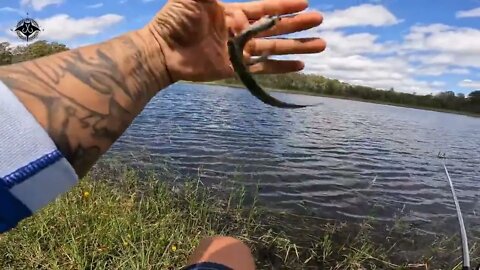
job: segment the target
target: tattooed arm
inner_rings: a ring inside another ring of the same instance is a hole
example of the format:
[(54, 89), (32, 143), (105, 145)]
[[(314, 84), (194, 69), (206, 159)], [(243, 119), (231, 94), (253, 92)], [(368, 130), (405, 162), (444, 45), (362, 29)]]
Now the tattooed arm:
[[(226, 45), (229, 33), (239, 33), (249, 25), (266, 15), (279, 15), (300, 12), (308, 7), (306, 0), (263, 0), (251, 2), (222, 4), (216, 0), (169, 0), (162, 10), (144, 27), (104, 42), (0, 68), (0, 234), (13, 228), (22, 220), (32, 215), (60, 195), (73, 187), (122, 134), (157, 92), (178, 80), (197, 81), (209, 81), (233, 76)], [(310, 53), (323, 51), (325, 44), (321, 39), (264, 39), (258, 36), (247, 43), (244, 57), (263, 55)], [(260, 34), (265, 37), (305, 30), (320, 24), (322, 17), (315, 12), (307, 12), (282, 19), (274, 28)], [(299, 61), (268, 60), (248, 67), (250, 72), (271, 74), (296, 71), (303, 69), (303, 63)]]
[[(267, 0), (248, 3), (234, 3), (224, 4), (214, 0), (170, 0), (145, 27), (105, 42), (45, 57), (0, 68), (0, 78), (13, 92), (48, 133), (58, 148), (72, 165), (80, 178), (84, 176), (100, 156), (105, 153), (158, 91), (179, 80), (208, 81), (226, 78), (234, 75), (230, 63), (227, 49), (228, 29), (235, 33), (241, 32), (249, 23), (265, 16), (295, 13), (308, 8), (306, 0)], [(247, 44), (247, 55), (311, 53), (323, 51), (325, 44), (321, 39), (266, 39), (256, 38)], [(265, 36), (286, 34), (311, 28), (320, 24), (322, 19), (315, 11), (284, 19), (268, 32), (261, 34)], [(301, 70), (304, 64), (299, 61), (269, 60), (250, 67), (250, 71), (256, 73), (283, 73)]]
[(162, 88), (172, 83), (164, 64), (164, 57), (161, 50), (156, 46), (157, 42), (149, 31), (142, 29), (99, 44), (68, 51), (45, 57), (0, 68), (0, 80), (5, 83), (46, 130), (57, 146), (74, 168), (79, 177), (83, 177), (94, 163), (115, 141), (125, 130), (153, 96)]

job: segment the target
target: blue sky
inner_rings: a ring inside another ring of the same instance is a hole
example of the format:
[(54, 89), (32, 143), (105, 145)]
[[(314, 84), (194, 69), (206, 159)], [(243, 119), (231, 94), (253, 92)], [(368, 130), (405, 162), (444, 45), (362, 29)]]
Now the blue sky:
[[(480, 87), (480, 0), (326, 0), (322, 1), (310, 0), (310, 9), (319, 11), (325, 16), (324, 23), (320, 27), (292, 35), (293, 37), (312, 36), (323, 37), (329, 45), (324, 53), (313, 55), (299, 55), (283, 57), (305, 60), (306, 65), (305, 72), (318, 74), (352, 83), (387, 89), (392, 87), (399, 91), (412, 92), (425, 94), (448, 90), (466, 94)], [(65, 43), (71, 47), (75, 47), (101, 41), (142, 26), (164, 5), (166, 1), (156, 0), (92, 0), (84, 1), (62, 0), (9, 0), (0, 5), (0, 30), (0, 39), (16, 44), (20, 43), (9, 29), (28, 11), (32, 17), (36, 18), (45, 30), (39, 38)]]

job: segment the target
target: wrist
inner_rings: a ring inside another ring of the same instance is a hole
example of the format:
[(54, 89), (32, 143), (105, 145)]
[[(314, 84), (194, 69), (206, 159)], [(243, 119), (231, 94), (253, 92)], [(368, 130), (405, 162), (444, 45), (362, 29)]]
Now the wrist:
[(149, 69), (152, 75), (152, 79), (154, 80), (153, 85), (155, 85), (155, 93), (168, 86), (175, 83), (177, 80), (172, 75), (167, 64), (167, 56), (165, 53), (165, 43), (162, 37), (156, 34), (150, 29), (145, 27), (135, 31), (135, 35), (137, 35), (139, 40), (140, 56), (137, 60), (141, 63), (138, 63)]
[(186, 32), (180, 26), (172, 24), (171, 19), (166, 18), (164, 14), (159, 14), (156, 18), (146, 25), (141, 31), (145, 33), (151, 41), (156, 50), (157, 51), (161, 52), (163, 58), (164, 67), (167, 72), (172, 83), (183, 80), (188, 80), (183, 73), (190, 70), (191, 67), (185, 66), (185, 52), (181, 49), (185, 47), (185, 43), (178, 42), (178, 39), (182, 40), (181, 36)]

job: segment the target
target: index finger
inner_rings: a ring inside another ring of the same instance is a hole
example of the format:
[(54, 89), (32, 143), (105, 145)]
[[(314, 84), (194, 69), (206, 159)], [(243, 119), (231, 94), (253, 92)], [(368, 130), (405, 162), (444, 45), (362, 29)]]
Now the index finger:
[(265, 16), (269, 15), (274, 16), (290, 14), (298, 12), (305, 10), (308, 6), (308, 0), (260, 0), (256, 1), (241, 3), (230, 3), (224, 4), (230, 8), (237, 8), (242, 10), (250, 20), (256, 20), (260, 19)]

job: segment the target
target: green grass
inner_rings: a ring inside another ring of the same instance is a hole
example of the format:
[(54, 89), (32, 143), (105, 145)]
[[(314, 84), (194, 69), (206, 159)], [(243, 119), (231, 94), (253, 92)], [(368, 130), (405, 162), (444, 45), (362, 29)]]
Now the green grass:
[[(306, 224), (302, 218), (270, 213), (255, 204), (246, 203), (245, 189), (239, 188), (227, 195), (220, 196), (194, 179), (188, 179), (180, 184), (164, 180), (161, 174), (144, 173), (140, 170), (122, 167), (99, 165), (72, 190), (32, 217), (20, 223), (17, 228), (0, 236), (0, 269), (177, 269), (185, 265), (187, 259), (202, 238), (211, 235), (227, 235), (239, 238), (247, 243), (252, 249), (259, 269), (271, 269), (276, 266), (280, 269), (406, 269), (407, 261), (402, 261), (400, 265), (391, 261), (398, 250), (394, 248), (402, 244), (398, 241), (375, 241), (370, 234), (375, 228), (369, 225), (370, 220), (355, 227), (345, 223), (331, 222), (322, 223), (321, 228), (295, 237), (286, 233), (282, 223), (293, 219), (292, 228), (299, 228)], [(429, 257), (414, 262), (430, 262), (440, 258), (439, 254), (451, 254), (454, 249), (442, 242), (443, 249), (433, 250)], [(399, 233), (396, 227), (390, 231), (390, 236)]]

